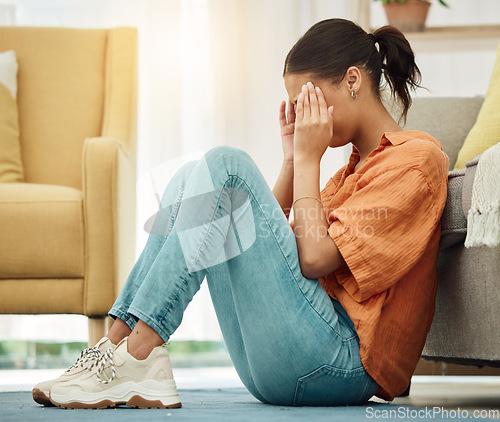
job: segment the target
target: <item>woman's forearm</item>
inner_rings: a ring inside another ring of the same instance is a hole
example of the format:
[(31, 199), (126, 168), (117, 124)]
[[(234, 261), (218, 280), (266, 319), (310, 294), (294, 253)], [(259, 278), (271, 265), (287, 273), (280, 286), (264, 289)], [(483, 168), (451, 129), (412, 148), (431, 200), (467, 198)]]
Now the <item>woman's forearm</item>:
[(319, 163), (299, 159), (295, 164), (294, 191), (294, 199), (298, 200), (294, 204), (294, 212), (295, 234), (297, 239), (298, 253), (304, 262), (309, 256), (308, 252), (312, 252), (310, 255), (315, 255), (314, 251), (318, 250), (318, 244), (323, 237), (327, 234), (328, 227), (322, 205), (320, 201), (320, 191), (319, 187), (320, 175), (320, 168)]
[(295, 198), (294, 209), (294, 225), (300, 264), (303, 275), (309, 278), (323, 277), (339, 268), (343, 261), (339, 252), (328, 232), (329, 225), (320, 199), (320, 163), (313, 160), (303, 160), (295, 158), (294, 193)]
[(293, 162), (289, 161), (284, 161), (279, 175), (272, 192), (276, 198), (282, 209), (287, 219), (288, 219), (293, 199), (293, 185), (294, 169)]

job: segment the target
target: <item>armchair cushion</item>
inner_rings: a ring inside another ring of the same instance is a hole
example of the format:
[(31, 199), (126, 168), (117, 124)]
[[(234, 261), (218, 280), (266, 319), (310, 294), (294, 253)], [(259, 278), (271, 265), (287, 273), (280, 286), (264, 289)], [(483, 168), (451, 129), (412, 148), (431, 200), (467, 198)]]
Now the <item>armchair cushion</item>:
[(0, 54), (0, 183), (13, 182), (22, 182), (24, 178), (20, 147), (19, 133), (18, 112), (16, 99), (17, 85), (16, 81), (17, 69), (17, 63), (14, 51), (8, 51)]
[(31, 278), (82, 278), (84, 274), (84, 236), (82, 194), (80, 190), (62, 186), (22, 183), (0, 183), (0, 231), (2, 238), (0, 245), (0, 254), (2, 261), (0, 268), (0, 278), (10, 279)]

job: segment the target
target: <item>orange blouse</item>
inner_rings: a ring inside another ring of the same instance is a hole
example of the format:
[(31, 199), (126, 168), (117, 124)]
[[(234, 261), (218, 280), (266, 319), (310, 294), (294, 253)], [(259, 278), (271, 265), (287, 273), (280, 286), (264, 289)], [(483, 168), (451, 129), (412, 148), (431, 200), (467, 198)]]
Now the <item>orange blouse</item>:
[(421, 131), (403, 131), (383, 134), (379, 147), (368, 156), (358, 170), (353, 172), (360, 156), (355, 147), (346, 166), (342, 167), (327, 183), (321, 192), (321, 199), (330, 223), (329, 233), (347, 264), (319, 281), (329, 295), (340, 302), (352, 320), (359, 336), (361, 357), (364, 368), (381, 387), (375, 395), (390, 401), (406, 389), (420, 357), (433, 318), (438, 280), (437, 264), (440, 236), (440, 220), (447, 196), (448, 158), (435, 138)]

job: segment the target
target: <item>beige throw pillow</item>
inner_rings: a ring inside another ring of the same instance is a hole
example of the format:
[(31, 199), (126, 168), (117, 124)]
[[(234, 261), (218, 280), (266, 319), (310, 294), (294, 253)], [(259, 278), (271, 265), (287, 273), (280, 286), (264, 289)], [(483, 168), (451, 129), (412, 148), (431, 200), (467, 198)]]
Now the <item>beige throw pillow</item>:
[(14, 51), (0, 52), (0, 183), (19, 182), (24, 182), (24, 172), (21, 157), (19, 134), (18, 112), (16, 99), (17, 93), (17, 71), (18, 67), (16, 57)]

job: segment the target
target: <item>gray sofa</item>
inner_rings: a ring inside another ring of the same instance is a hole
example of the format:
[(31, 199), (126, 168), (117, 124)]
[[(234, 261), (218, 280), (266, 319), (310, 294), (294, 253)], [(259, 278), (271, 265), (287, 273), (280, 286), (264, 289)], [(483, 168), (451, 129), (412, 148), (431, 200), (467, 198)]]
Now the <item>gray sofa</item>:
[[(476, 166), (468, 166), (466, 170), (450, 171), (447, 202), (442, 218), (442, 233), (438, 265), (439, 281), (434, 319), (422, 354), (422, 358), (451, 363), (493, 366), (500, 366), (500, 247), (491, 248), (485, 247), (464, 248), (467, 223), (466, 217), (470, 204), (471, 192)], [(436, 137), (442, 144), (450, 159), (450, 170), (453, 168), (459, 151), (468, 132), (474, 124), (483, 100), (482, 98), (421, 98), (415, 100), (408, 114), (406, 129), (417, 129), (425, 131)]]

